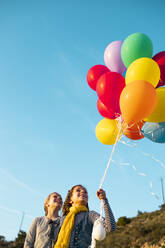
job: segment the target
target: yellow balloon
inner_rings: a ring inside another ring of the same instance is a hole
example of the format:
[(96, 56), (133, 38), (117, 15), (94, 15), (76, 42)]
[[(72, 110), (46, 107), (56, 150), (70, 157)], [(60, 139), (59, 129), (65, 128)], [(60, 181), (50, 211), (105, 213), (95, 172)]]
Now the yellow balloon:
[(165, 89), (163, 86), (162, 88), (158, 88), (156, 89), (157, 95), (157, 104), (153, 112), (146, 118), (144, 120), (148, 122), (165, 122)]
[(128, 67), (125, 78), (126, 82), (126, 84), (128, 84), (134, 81), (140, 80), (144, 80), (150, 83), (155, 87), (156, 87), (159, 81), (160, 77), (160, 69), (158, 65), (153, 59), (145, 57), (135, 60), (129, 67)]
[(115, 143), (118, 133), (119, 133), (118, 124), (117, 120), (104, 118), (97, 124), (96, 129), (96, 136), (98, 140), (102, 143), (107, 145), (111, 145)]

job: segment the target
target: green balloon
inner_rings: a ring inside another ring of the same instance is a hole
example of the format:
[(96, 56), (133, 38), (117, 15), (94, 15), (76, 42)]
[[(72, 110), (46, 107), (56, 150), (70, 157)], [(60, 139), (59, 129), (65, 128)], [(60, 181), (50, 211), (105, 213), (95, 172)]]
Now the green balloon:
[(134, 33), (127, 37), (124, 41), (121, 48), (121, 54), (122, 60), (125, 66), (128, 68), (129, 65), (135, 60), (142, 57), (147, 57), (151, 58), (153, 53), (153, 47), (152, 42), (148, 36), (142, 33)]

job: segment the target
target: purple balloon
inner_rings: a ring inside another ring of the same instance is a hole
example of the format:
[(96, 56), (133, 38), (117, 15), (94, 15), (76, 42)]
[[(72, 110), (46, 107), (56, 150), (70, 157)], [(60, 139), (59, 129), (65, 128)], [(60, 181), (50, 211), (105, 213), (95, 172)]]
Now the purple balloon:
[(104, 60), (105, 64), (111, 71), (121, 73), (119, 74), (123, 74), (126, 69), (126, 68), (122, 61), (121, 56), (121, 47), (123, 42), (121, 41), (115, 41), (111, 43), (110, 43), (105, 50), (104, 55)]

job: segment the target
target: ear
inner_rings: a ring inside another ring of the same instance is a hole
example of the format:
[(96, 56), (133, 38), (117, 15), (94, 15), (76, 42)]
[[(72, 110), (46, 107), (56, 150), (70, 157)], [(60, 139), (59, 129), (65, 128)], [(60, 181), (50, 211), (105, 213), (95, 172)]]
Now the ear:
[(45, 207), (49, 207), (49, 204), (48, 203), (44, 204), (47, 206)]

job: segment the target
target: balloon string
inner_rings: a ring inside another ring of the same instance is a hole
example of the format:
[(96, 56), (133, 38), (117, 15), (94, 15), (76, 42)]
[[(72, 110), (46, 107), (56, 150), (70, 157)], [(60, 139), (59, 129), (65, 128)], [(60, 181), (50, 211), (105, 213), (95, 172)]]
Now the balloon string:
[(101, 189), (104, 183), (108, 170), (112, 161), (112, 158), (115, 151), (118, 140), (121, 134), (121, 132), (122, 126), (120, 122), (120, 124), (119, 131), (115, 141), (115, 143), (113, 147), (112, 152), (111, 152), (109, 160), (106, 168), (102, 179), (101, 182), (99, 189)]
[[(139, 176), (148, 177), (148, 175), (142, 172), (139, 172), (135, 166), (135, 165), (132, 164), (128, 162), (123, 162), (117, 163), (116, 161), (112, 160), (113, 163), (119, 166), (128, 166), (132, 167), (132, 168)], [(151, 195), (155, 197), (157, 200), (160, 200), (158, 195), (154, 192), (153, 193), (152, 185), (152, 181), (150, 181), (150, 191)]]
[(102, 219), (103, 215), (104, 203), (102, 199), (100, 202), (100, 219)]

